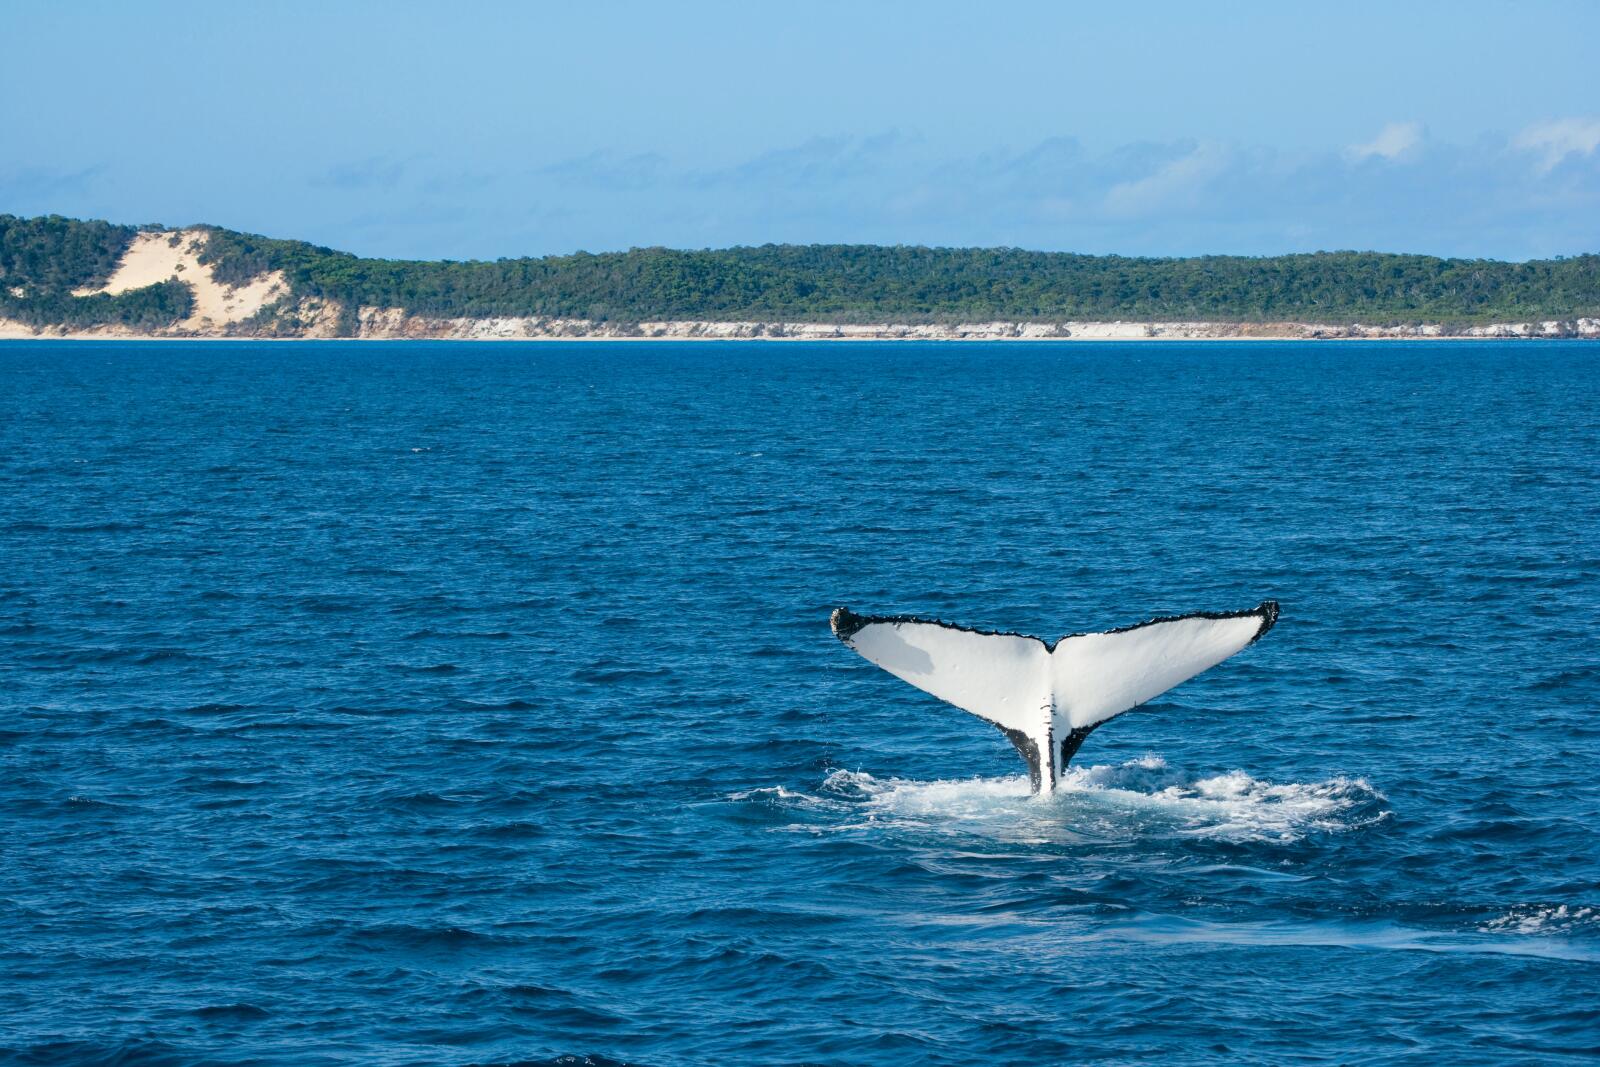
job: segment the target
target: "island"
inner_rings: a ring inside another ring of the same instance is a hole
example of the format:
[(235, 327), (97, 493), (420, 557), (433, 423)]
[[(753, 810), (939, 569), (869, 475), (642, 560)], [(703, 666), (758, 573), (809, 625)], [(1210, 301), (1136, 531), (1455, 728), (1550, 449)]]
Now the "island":
[(103, 221), (0, 215), (0, 338), (567, 339), (998, 339), (1043, 340), (1600, 337), (1600, 254), (1518, 262), (1348, 251), (1280, 255), (1146, 258), (989, 248), (850, 245), (772, 245), (696, 250), (656, 248), (484, 261), (414, 261), (365, 258), (300, 241), (265, 237), (212, 226), (119, 225)]

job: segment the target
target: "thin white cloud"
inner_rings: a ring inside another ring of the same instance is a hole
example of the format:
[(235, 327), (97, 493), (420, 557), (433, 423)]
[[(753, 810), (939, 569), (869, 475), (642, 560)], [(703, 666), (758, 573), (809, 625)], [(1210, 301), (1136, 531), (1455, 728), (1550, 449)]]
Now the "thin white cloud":
[(107, 171), (104, 163), (72, 171), (50, 168), (30, 167), (9, 171), (0, 171), (0, 201), (7, 203), (38, 198), (59, 197), (72, 194), (82, 194)]
[(767, 151), (735, 166), (702, 172), (693, 179), (706, 186), (765, 181), (780, 185), (811, 186), (819, 182), (836, 182), (861, 176), (889, 161), (910, 143), (894, 129), (866, 137), (843, 136), (813, 137), (800, 145)]
[(1525, 128), (1511, 141), (1514, 148), (1541, 155), (1540, 172), (1546, 173), (1553, 169), (1569, 155), (1587, 156), (1600, 148), (1600, 117), (1570, 117), (1543, 121)]
[(422, 157), (413, 155), (405, 158), (378, 156), (339, 164), (314, 177), (311, 183), (317, 187), (355, 191), (386, 190), (397, 187), (412, 165)]
[(1373, 158), (1392, 160), (1399, 158), (1420, 144), (1424, 135), (1424, 128), (1419, 122), (1387, 123), (1372, 141), (1349, 146), (1348, 154), (1358, 160)]
[(1153, 173), (1141, 178), (1112, 185), (1105, 194), (1104, 205), (1108, 214), (1121, 217), (1144, 215), (1167, 207), (1192, 203), (1207, 183), (1227, 169), (1231, 156), (1223, 146), (1202, 143), (1189, 153), (1162, 165)]
[[(494, 181), (467, 180), (440, 157), (421, 157), (395, 177), (399, 159), (382, 158), (338, 172), (345, 181), (372, 180), (362, 197), (377, 218), (367, 227), (350, 218), (347, 192), (319, 202), (327, 220), (320, 229), (299, 217), (261, 231), (300, 236), (374, 255), (474, 258), (656, 245), (693, 248), (782, 241), (1026, 247), (1129, 254), (1252, 253), (1358, 248), (1517, 258), (1600, 250), (1600, 139), (1587, 129), (1594, 120), (1542, 124), (1518, 136), (1482, 137), (1465, 144), (1436, 139), (1418, 125), (1383, 132), (1361, 156), (1343, 142), (1294, 152), (1266, 145), (1179, 140), (1093, 148), (1064, 135), (1022, 145), (936, 143), (886, 132), (802, 139), (739, 159), (705, 161), (689, 153), (601, 151), (529, 169), (494, 173)], [(98, 206), (93, 192), (11, 200), (36, 211), (59, 210), (76, 200), (115, 217), (164, 214), (160, 208), (124, 214)], [(0, 163), (0, 211), (7, 210), (7, 173)], [(228, 225), (230, 218), (208, 212), (195, 215)], [(1549, 174), (1539, 170), (1547, 155), (1559, 165)]]
[(658, 152), (645, 152), (624, 155), (601, 149), (582, 156), (566, 159), (540, 168), (539, 174), (550, 176), (565, 185), (612, 190), (648, 190), (662, 181), (670, 171), (668, 160)]

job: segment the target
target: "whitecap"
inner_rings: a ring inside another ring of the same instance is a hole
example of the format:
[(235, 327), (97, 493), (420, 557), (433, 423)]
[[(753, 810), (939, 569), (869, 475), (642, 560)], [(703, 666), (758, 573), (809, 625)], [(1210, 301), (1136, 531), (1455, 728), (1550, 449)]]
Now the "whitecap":
[(1588, 932), (1600, 932), (1600, 907), (1561, 904), (1557, 905), (1532, 905), (1513, 908), (1502, 915), (1482, 925), (1479, 929), (1491, 933), (1507, 933), (1529, 936), (1567, 935)]
[(781, 786), (762, 787), (736, 792), (728, 795), (727, 799), (734, 802), (759, 803), (788, 809), (829, 807), (829, 799), (793, 790)]

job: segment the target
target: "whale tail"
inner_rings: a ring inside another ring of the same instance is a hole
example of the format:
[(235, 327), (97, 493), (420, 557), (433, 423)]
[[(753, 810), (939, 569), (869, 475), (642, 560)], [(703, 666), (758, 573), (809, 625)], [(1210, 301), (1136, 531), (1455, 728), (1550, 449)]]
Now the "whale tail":
[(1278, 603), (1268, 600), (1251, 610), (1221, 613), (1204, 612), (1156, 619), (1105, 632), (1068, 635), (1053, 643), (1020, 634), (980, 631), (908, 616), (864, 617), (841, 607), (832, 613), (831, 629), (842, 642), (874, 664), (938, 698), (993, 724), (1009, 738), (1027, 763), (1035, 792), (1053, 792), (1073, 755), (1091, 731), (1104, 722), (1147, 701), (1234, 655), (1263, 636), (1278, 620)]

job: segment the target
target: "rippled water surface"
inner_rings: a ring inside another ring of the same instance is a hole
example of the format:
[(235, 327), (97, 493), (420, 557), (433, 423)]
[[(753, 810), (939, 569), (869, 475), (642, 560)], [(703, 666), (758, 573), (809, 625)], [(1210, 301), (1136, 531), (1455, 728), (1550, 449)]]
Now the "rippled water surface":
[[(1600, 1056), (1600, 350), (1592, 344), (137, 344), (0, 344), (0, 1058), (22, 1063), (485, 1064), (579, 1058), (646, 1065), (1165, 1062), (1546, 1063)], [(1057, 798), (1036, 801), (1006, 739), (852, 656), (827, 631), (829, 608), (925, 614), (1050, 637), (1182, 611), (1249, 607), (1268, 596), (1283, 602), (1278, 628), (1238, 658), (1093, 734)]]

